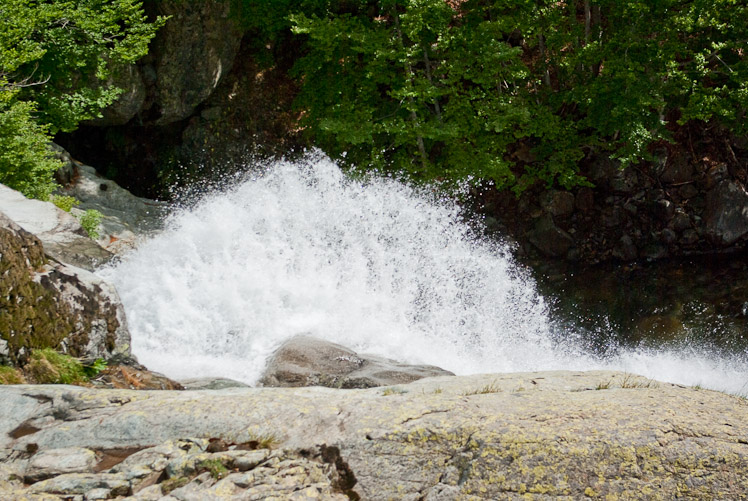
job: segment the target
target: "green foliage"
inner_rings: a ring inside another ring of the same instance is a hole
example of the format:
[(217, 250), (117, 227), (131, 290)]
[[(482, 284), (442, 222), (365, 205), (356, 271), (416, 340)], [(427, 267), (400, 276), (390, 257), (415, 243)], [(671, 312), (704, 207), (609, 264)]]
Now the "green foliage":
[(96, 239), (100, 236), (99, 229), (100, 224), (103, 217), (102, 213), (94, 209), (88, 209), (79, 218), (79, 222), (90, 238)]
[(81, 202), (74, 197), (70, 196), (52, 195), (50, 200), (53, 204), (62, 210), (66, 212), (71, 212), (72, 208), (80, 204)]
[(331, 7), (324, 2), (307, 2), (290, 15), (294, 32), (307, 48), (293, 70), (302, 88), (297, 103), (303, 114), (303, 125), (316, 144), (345, 163), (403, 171), (418, 179), (490, 179), (500, 186), (509, 186), (519, 192), (538, 181), (568, 188), (586, 181), (578, 173), (579, 160), (591, 151), (604, 151), (626, 164), (647, 159), (651, 143), (669, 140), (671, 127), (692, 120), (715, 121), (736, 135), (748, 132), (745, 115), (748, 104), (748, 71), (745, 42), (748, 38), (748, 4), (731, 0), (596, 0), (585, 1), (469, 0), (370, 0)]
[(221, 479), (228, 475), (228, 470), (224, 464), (218, 459), (207, 459), (202, 461), (198, 464), (198, 468), (204, 470), (208, 471), (214, 479)]
[(26, 369), (34, 378), (38, 384), (81, 384), (87, 382), (88, 378), (83, 366), (80, 361), (73, 357), (59, 353), (51, 348), (46, 348), (42, 349), (37, 349), (33, 351)]
[(89, 364), (82, 364), (84, 373), (88, 379), (91, 379), (107, 368), (107, 363), (103, 358), (98, 358)]
[(81, 120), (96, 118), (102, 109), (112, 103), (122, 91), (110, 83), (114, 73), (147, 53), (148, 43), (164, 20), (147, 23), (140, 0), (91, 0), (53, 1), (4, 0), (0, 4), (0, 181), (30, 197), (46, 200), (55, 187), (52, 175), (60, 163), (51, 158), (45, 146), (51, 133), (73, 130)]
[(19, 370), (13, 367), (5, 366), (0, 366), (0, 384), (23, 384), (26, 382), (23, 376)]
[(48, 140), (47, 127), (37, 122), (33, 115), (35, 108), (34, 103), (14, 101), (14, 93), (2, 91), (2, 80), (0, 76), (0, 182), (19, 191), (27, 197), (47, 200), (56, 187), (53, 177), (54, 173), (62, 164), (51, 157), (47, 147)]

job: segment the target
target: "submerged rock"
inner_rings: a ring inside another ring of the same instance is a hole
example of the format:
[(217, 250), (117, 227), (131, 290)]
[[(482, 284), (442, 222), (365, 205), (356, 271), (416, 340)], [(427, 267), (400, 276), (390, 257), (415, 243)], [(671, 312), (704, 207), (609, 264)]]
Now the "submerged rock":
[(323, 386), (334, 388), (367, 388), (412, 382), (421, 378), (437, 376), (451, 376), (455, 374), (434, 366), (422, 365), (409, 365), (381, 357), (370, 355), (360, 355), (353, 351), (340, 345), (305, 335), (298, 335), (284, 343), (274, 354), (260, 380), (261, 386), (286, 387)]
[[(522, 497), (620, 499), (742, 499), (748, 491), (748, 404), (744, 399), (717, 392), (662, 383), (623, 373), (597, 371), (502, 374), (431, 378), (396, 387), (342, 391), (325, 388), (233, 388), (216, 391), (138, 392), (123, 390), (97, 390), (66, 386), (13, 386), (0, 388), (0, 487), (9, 498), (20, 499), (32, 493), (45, 493), (50, 500), (86, 493), (132, 496), (136, 499), (195, 499), (258, 499), (274, 495), (280, 498), (365, 499), (512, 499)], [(27, 486), (21, 483), (30, 465), (74, 446), (75, 465), (92, 450), (100, 461), (86, 472), (84, 467)]]

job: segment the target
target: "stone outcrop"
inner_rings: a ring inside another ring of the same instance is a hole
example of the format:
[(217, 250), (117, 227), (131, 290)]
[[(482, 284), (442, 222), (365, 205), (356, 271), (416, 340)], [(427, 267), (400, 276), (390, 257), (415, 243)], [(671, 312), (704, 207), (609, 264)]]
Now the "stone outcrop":
[(52, 145), (57, 157), (65, 164), (58, 177), (62, 186), (60, 193), (77, 199), (81, 203), (72, 210), (79, 213), (90, 209), (98, 210), (102, 215), (97, 243), (109, 252), (119, 254), (132, 250), (143, 237), (160, 229), (168, 211), (168, 204), (135, 196), (112, 181), (101, 177), (94, 168), (75, 160), (62, 148), (56, 145)]
[[(96, 491), (97, 497), (132, 496), (136, 499), (157, 499), (169, 490), (170, 499), (228, 499), (240, 497), (252, 489), (259, 500), (273, 495), (273, 489), (283, 489), (283, 499), (304, 499), (345, 493), (363, 499), (621, 499), (743, 499), (748, 488), (748, 404), (745, 399), (711, 391), (661, 383), (624, 373), (600, 372), (556, 372), (428, 378), (401, 386), (342, 391), (324, 388), (232, 388), (216, 391), (144, 392), (88, 389), (68, 386), (8, 386), (0, 388), (0, 489), (18, 496), (46, 493), (49, 500)], [(27, 486), (21, 481), (45, 478)]]
[(146, 103), (156, 124), (163, 125), (187, 118), (199, 104), (209, 97), (224, 75), (230, 71), (241, 41), (241, 31), (236, 20), (230, 12), (232, 2), (225, 0), (209, 2), (188, 3), (172, 0), (152, 2), (158, 15), (170, 16), (164, 27), (160, 29), (152, 43), (143, 70), (146, 80), (146, 85), (154, 87), (153, 103)]
[(262, 386), (283, 387), (322, 386), (334, 388), (367, 388), (407, 383), (427, 377), (442, 376), (449, 376), (454, 374), (434, 366), (405, 364), (389, 359), (372, 355), (359, 354), (340, 345), (305, 335), (298, 335), (285, 342), (272, 356), (260, 380)]
[(687, 150), (682, 143), (655, 151), (656, 160), (625, 168), (602, 153), (591, 153), (580, 162), (580, 171), (595, 187), (581, 187), (565, 192), (542, 186), (533, 186), (518, 199), (511, 193), (483, 192), (476, 209), (486, 214), (490, 230), (497, 230), (516, 239), (520, 245), (519, 251), (531, 257), (554, 257), (591, 264), (611, 260), (626, 261), (653, 261), (666, 258), (704, 254), (735, 252), (748, 249), (748, 194), (744, 188), (747, 182), (745, 166), (748, 161), (748, 150), (737, 146), (721, 146), (708, 137), (680, 139), (693, 144)]
[(19, 192), (0, 184), (0, 211), (29, 233), (33, 234), (40, 240), (44, 247), (44, 252), (52, 258), (60, 262), (70, 264), (91, 271), (96, 267), (105, 263), (112, 257), (111, 253), (92, 240), (81, 226), (77, 219), (70, 214), (58, 208), (53, 203), (28, 199)]
[[(0, 212), (0, 338), (2, 342), (1, 358), (14, 365), (23, 365), (29, 354), (29, 349), (51, 347), (78, 357), (106, 359), (118, 354), (129, 355), (130, 341), (123, 307), (113, 286), (86, 270), (59, 262), (47, 261), (41, 241)], [(53, 233), (49, 229), (45, 234), (55, 241)], [(0, 193), (6, 193), (7, 188), (0, 186)], [(54, 219), (49, 227), (56, 224)]]

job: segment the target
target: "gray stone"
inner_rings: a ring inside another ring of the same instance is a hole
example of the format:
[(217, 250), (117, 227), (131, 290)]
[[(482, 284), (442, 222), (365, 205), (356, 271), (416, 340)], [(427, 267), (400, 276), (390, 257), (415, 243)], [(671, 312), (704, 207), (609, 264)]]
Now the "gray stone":
[(735, 242), (748, 233), (748, 192), (734, 180), (726, 180), (721, 182), (708, 192), (704, 217), (705, 231), (708, 238), (716, 245), (727, 246)]
[(75, 177), (69, 184), (60, 190), (60, 194), (74, 197), (81, 202), (72, 212), (80, 212), (91, 209), (99, 211), (102, 217), (97, 244), (114, 254), (121, 254), (133, 249), (142, 239), (160, 229), (169, 209), (166, 203), (135, 196), (112, 181), (99, 176), (94, 168), (74, 160), (61, 148), (57, 147), (59, 154), (67, 157), (75, 172)]
[(154, 38), (149, 55), (155, 72), (155, 101), (153, 105), (158, 114), (157, 125), (164, 125), (186, 118), (191, 115), (195, 108), (211, 95), (223, 76), (230, 71), (242, 38), (237, 19), (230, 15), (231, 2), (227, 0), (208, 2), (187, 3), (177, 0), (164, 0), (156, 3), (157, 14), (171, 17)]
[(678, 155), (667, 158), (666, 163), (662, 172), (660, 175), (660, 179), (662, 182), (670, 184), (675, 183), (682, 183), (690, 181), (693, 177), (694, 173), (694, 169), (688, 160), (688, 159), (681, 155)]
[(677, 208), (671, 221), (671, 225), (674, 230), (680, 232), (691, 227), (691, 222), (690, 218), (686, 212), (679, 208)]
[(92, 471), (97, 462), (95, 453), (88, 449), (77, 447), (70, 447), (72, 448), (53, 449), (42, 451), (34, 455), (30, 460), (24, 477), (27, 482), (32, 483), (44, 479), (63, 474), (72, 473), (84, 473)]
[(55, 260), (73, 265), (91, 271), (96, 267), (107, 262), (112, 257), (111, 253), (89, 238), (77, 219), (70, 214), (58, 208), (50, 202), (28, 199), (20, 193), (0, 184), (0, 211), (25, 230), (35, 235), (43, 244), (45, 253)]
[(89, 358), (109, 358), (117, 354), (129, 355), (130, 338), (126, 323), (124, 310), (114, 287), (89, 271), (57, 262), (47, 262), (41, 242), (0, 212), (0, 253), (3, 257), (0, 269), (0, 320), (4, 326), (0, 336), (7, 344), (10, 360), (14, 365), (23, 363), (29, 346), (63, 349), (74, 356)]
[(237, 381), (225, 378), (192, 378), (188, 379), (179, 380), (179, 383), (187, 390), (218, 390), (227, 388), (250, 387), (247, 384)]
[(696, 244), (699, 240), (699, 236), (696, 230), (692, 229), (686, 229), (683, 233), (680, 241), (682, 245), (690, 246)]
[(549, 190), (540, 195), (540, 203), (544, 210), (553, 216), (558, 217), (566, 217), (570, 215), (574, 212), (574, 207), (575, 199), (573, 194), (567, 191), (553, 190)]
[(616, 246), (613, 251), (613, 256), (623, 261), (631, 261), (635, 260), (638, 256), (638, 249), (629, 235), (623, 235)]
[(83, 122), (85, 125), (108, 126), (123, 125), (132, 119), (142, 108), (146, 99), (146, 87), (139, 67), (131, 64), (124, 64), (113, 67), (109, 77), (105, 82), (107, 86), (114, 86), (124, 90), (113, 103), (101, 111), (101, 117)]
[[(605, 371), (573, 372), (565, 371), (430, 378), (399, 386), (389, 393), (380, 388), (341, 391), (327, 388), (242, 388), (194, 392), (101, 390), (64, 386), (12, 386), (0, 388), (0, 449), (5, 449), (2, 468), (11, 468), (32, 445), (40, 451), (75, 446), (95, 450), (140, 446), (159, 450), (139, 453), (141, 461), (122, 462), (114, 472), (61, 475), (27, 487), (7, 482), (7, 498), (16, 500), (34, 492), (63, 493), (70, 497), (105, 488), (113, 495), (144, 482), (126, 473), (130, 468), (156, 464), (161, 456), (182, 457), (185, 465), (200, 456), (218, 460), (230, 471), (221, 479), (196, 469), (184, 480), (189, 483), (172, 491), (170, 499), (249, 499), (273, 495), (285, 500), (294, 495), (337, 499), (351, 489), (364, 500), (395, 499), (515, 499), (518, 493), (544, 493), (547, 497), (571, 499), (660, 496), (664, 499), (741, 499), (748, 490), (748, 407), (741, 398), (712, 391), (662, 383), (627, 374)], [(243, 444), (268, 433), (276, 437), (275, 449), (248, 470), (239, 472), (231, 463), (245, 451), (234, 450), (205, 454), (209, 438), (220, 438), (228, 444)], [(21, 435), (11, 433), (21, 425), (37, 430)], [(141, 491), (156, 492), (146, 484)]]
[(358, 354), (343, 346), (305, 335), (298, 335), (285, 342), (272, 356), (260, 380), (260, 385), (280, 387), (323, 386), (335, 388), (366, 388), (406, 383), (426, 377), (454, 375), (453, 373), (433, 366), (404, 364), (396, 361), (372, 355)]
[(679, 195), (684, 199), (689, 199), (695, 197), (699, 192), (697, 188), (692, 184), (687, 184), (680, 187), (678, 190)]
[(574, 244), (573, 237), (565, 231), (556, 226), (551, 216), (547, 215), (540, 218), (536, 221), (527, 238), (539, 251), (548, 256), (555, 257), (563, 257)]

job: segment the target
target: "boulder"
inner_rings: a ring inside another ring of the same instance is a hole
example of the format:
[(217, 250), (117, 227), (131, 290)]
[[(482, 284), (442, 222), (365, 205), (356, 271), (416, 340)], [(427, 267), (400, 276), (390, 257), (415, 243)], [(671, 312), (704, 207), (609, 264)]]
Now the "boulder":
[[(36, 492), (67, 499), (90, 488), (113, 496), (132, 493), (136, 499), (158, 499), (169, 491), (174, 499), (250, 499), (279, 493), (286, 499), (346, 495), (353, 499), (579, 499), (742, 499), (748, 491), (748, 406), (745, 399), (717, 392), (662, 383), (629, 374), (604, 371), (578, 372), (562, 371), (430, 378), (395, 387), (348, 390), (321, 388), (231, 388), (214, 391), (160, 391), (98, 390), (67, 386), (9, 386), (0, 388), (0, 484), (9, 498), (18, 499)], [(25, 487), (18, 476), (38, 455), (72, 447), (88, 449), (103, 459), (91, 470), (62, 474)]]
[(748, 194), (742, 186), (733, 180), (722, 180), (707, 194), (706, 206), (704, 214), (705, 231), (708, 238), (715, 244), (721, 246), (728, 246), (735, 242), (748, 233)]
[(353, 351), (340, 345), (305, 335), (298, 335), (285, 342), (272, 356), (260, 380), (260, 385), (278, 387), (324, 386), (334, 388), (366, 388), (413, 382), (421, 378), (437, 376), (449, 376), (454, 374), (434, 366), (422, 365), (410, 365), (372, 355), (360, 355)]
[[(28, 349), (50, 347), (66, 352), (77, 357), (94, 358), (109, 358), (117, 354), (129, 354), (130, 337), (126, 324), (124, 310), (114, 287), (88, 271), (58, 262), (47, 262), (44, 249), (40, 240), (0, 212), (0, 333), (6, 358), (14, 365), (21, 365), (28, 355)], [(8, 189), (0, 185), (0, 193)], [(54, 216), (56, 212), (48, 211)]]
[(528, 235), (528, 240), (543, 254), (550, 257), (563, 257), (574, 244), (573, 237), (565, 231), (557, 227), (549, 214), (537, 219), (534, 226)]
[(189, 117), (197, 106), (210, 96), (224, 75), (230, 71), (241, 42), (241, 31), (236, 18), (230, 15), (232, 2), (228, 0), (208, 2), (185, 2), (177, 0), (164, 0), (153, 3), (158, 15), (171, 16), (158, 32), (151, 44), (150, 54), (146, 60), (152, 61), (151, 66), (144, 68), (147, 82), (156, 88), (151, 106), (156, 125), (169, 124)]
[(74, 197), (81, 202), (73, 211), (98, 210), (102, 216), (97, 243), (108, 251), (114, 254), (121, 254), (133, 249), (142, 238), (160, 229), (168, 211), (168, 204), (136, 196), (113, 181), (100, 177), (94, 168), (74, 160), (64, 149), (55, 145), (57, 155), (66, 165), (66, 170), (75, 173), (69, 176), (70, 182), (60, 190), (60, 194)]
[[(108, 126), (123, 125), (132, 119), (142, 108), (146, 99), (146, 89), (141, 70), (138, 66), (131, 64), (121, 64), (113, 68), (109, 77), (106, 82), (106, 86), (115, 86), (123, 91), (112, 104), (102, 110), (99, 118), (84, 121), (84, 125)], [(92, 78), (93, 86), (98, 86), (99, 81)]]
[(26, 231), (35, 235), (42, 243), (46, 254), (57, 261), (73, 265), (90, 271), (111, 259), (112, 254), (91, 239), (74, 216), (58, 208), (53, 203), (29, 199), (12, 189), (0, 184), (0, 211)]

